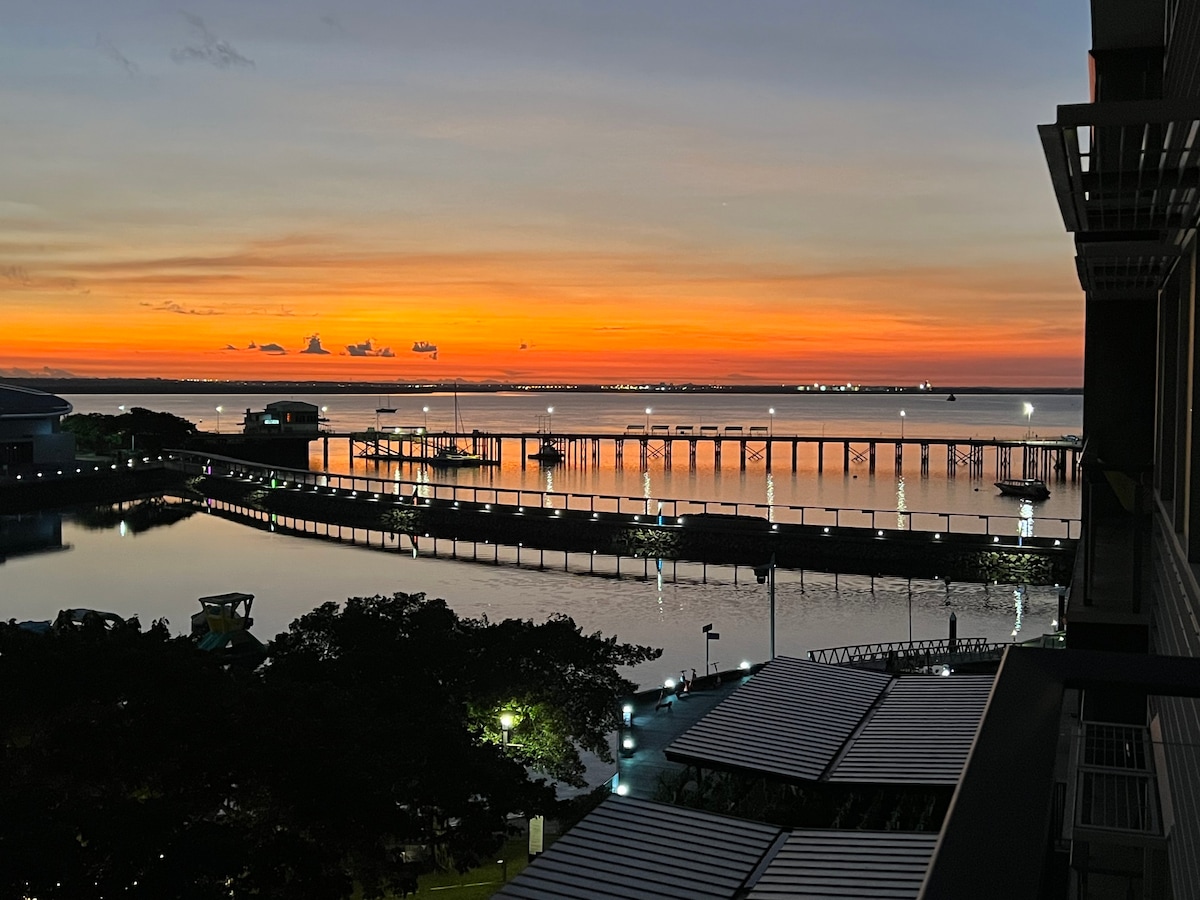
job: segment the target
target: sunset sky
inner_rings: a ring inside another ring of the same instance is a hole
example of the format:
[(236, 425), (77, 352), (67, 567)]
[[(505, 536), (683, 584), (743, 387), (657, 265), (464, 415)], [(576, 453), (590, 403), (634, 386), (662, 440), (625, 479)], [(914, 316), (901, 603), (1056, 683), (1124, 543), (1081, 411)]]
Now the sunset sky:
[(1054, 119), (1056, 104), (1087, 101), (1088, 8), (1083, 0), (719, 0), (543, 0), (340, 0), (183, 0), (4, 0), (0, 66), (0, 373), (211, 378), (579, 381), (844, 382), (1078, 386), (1082, 381), (1082, 298), (1035, 128)]

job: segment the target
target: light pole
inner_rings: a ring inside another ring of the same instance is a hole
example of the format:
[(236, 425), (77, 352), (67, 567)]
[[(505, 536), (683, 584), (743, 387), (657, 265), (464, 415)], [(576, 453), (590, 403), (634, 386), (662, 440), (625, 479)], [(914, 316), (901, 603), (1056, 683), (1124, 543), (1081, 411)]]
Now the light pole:
[(646, 423), (646, 431), (648, 434), (650, 427), (650, 416), (652, 412), (652, 407), (645, 407)]
[(1026, 437), (1028, 440), (1031, 435), (1031, 418), (1034, 411), (1034, 407), (1030, 402), (1024, 402), (1024, 409), (1027, 419), (1027, 432)]
[(706, 657), (705, 660), (705, 675), (707, 676), (710, 667), (709, 656), (709, 648), (711, 640), (720, 640), (720, 634), (712, 631), (713, 625), (710, 623), (702, 627), (702, 631), (705, 636)]
[(554, 410), (554, 406), (548, 406), (547, 408), (548, 424), (547, 422), (548, 433), (552, 433), (553, 428), (552, 425), (552, 417)]
[(768, 582), (769, 610), (770, 650), (770, 659), (773, 660), (776, 656), (776, 622), (775, 581), (776, 558), (773, 551), (766, 565), (753, 567), (758, 584)]
[(217, 415), (217, 433), (220, 434), (220, 416), (223, 411), (223, 407), (219, 405), (215, 408)]
[(514, 721), (513, 714), (505, 712), (501, 714), (499, 718), (502, 731), (502, 747), (506, 750), (509, 744), (510, 736)]
[(904, 429), (905, 425), (906, 411), (902, 409), (899, 414), (900, 415), (901, 433), (901, 439), (904, 440)]
[(768, 411), (769, 415), (769, 436), (773, 436), (773, 421), (775, 414), (775, 408), (771, 407)]
[(423, 410), (424, 419), (423, 430), (426, 434), (428, 431), (428, 419), (429, 407), (424, 405)]

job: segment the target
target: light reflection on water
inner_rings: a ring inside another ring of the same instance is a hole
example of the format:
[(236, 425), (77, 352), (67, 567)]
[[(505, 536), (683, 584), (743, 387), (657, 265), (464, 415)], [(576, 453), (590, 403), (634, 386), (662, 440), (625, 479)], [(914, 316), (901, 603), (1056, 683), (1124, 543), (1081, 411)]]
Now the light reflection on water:
[[(722, 637), (708, 649), (722, 669), (765, 658), (769, 648), (767, 592), (748, 568), (708, 567), (697, 564), (607, 558), (523, 550), (519, 567), (513, 548), (477, 547), (481, 562), (472, 562), (470, 545), (460, 546), (453, 560), (449, 542), (438, 542), (439, 559), (412, 555), (407, 539), (371, 537), (373, 548), (271, 532), (201, 513), (171, 525), (142, 532), (90, 529), (68, 517), (61, 526), (61, 541), (70, 551), (12, 558), (0, 566), (0, 588), (4, 619), (52, 619), (60, 608), (84, 606), (152, 619), (166, 617), (176, 632), (184, 630), (200, 596), (236, 590), (255, 594), (255, 632), (265, 639), (285, 629), (291, 620), (326, 601), (392, 591), (419, 592), (445, 599), (461, 615), (542, 620), (559, 612), (572, 616), (584, 630), (615, 634), (622, 640), (665, 648), (663, 658), (632, 673), (635, 679), (649, 684), (681, 669), (702, 666), (706, 642), (700, 627), (711, 622)], [(782, 655), (801, 655), (810, 648), (907, 639), (910, 625), (914, 639), (945, 637), (950, 612), (957, 613), (959, 635), (1007, 642), (1015, 629), (1012, 585), (988, 586), (777, 571), (777, 648)], [(1018, 610), (1029, 636), (1048, 629), (1058, 607), (1054, 588), (1030, 588)], [(501, 565), (489, 564), (496, 553)]]

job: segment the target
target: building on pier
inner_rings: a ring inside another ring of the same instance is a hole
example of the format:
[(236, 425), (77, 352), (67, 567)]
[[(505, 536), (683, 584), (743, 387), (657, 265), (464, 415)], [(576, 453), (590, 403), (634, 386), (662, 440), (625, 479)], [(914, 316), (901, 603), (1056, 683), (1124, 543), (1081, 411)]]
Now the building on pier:
[(320, 423), (319, 406), (305, 402), (288, 400), (268, 403), (263, 411), (254, 412), (247, 408), (243, 422), (244, 434), (263, 435), (285, 434), (290, 435), (310, 434), (315, 437), (318, 432)]
[(73, 462), (75, 455), (75, 436), (61, 430), (61, 418), (72, 411), (72, 405), (62, 398), (36, 390), (0, 383), (0, 473), (16, 471), (41, 465), (65, 464)]

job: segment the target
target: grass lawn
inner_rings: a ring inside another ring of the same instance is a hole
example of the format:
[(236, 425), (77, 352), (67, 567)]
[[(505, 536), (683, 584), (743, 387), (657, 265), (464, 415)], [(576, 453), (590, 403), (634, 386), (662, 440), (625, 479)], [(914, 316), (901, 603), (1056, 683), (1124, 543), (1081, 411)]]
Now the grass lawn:
[(462, 874), (455, 872), (436, 872), (420, 875), (418, 892), (408, 896), (420, 898), (443, 898), (447, 900), (481, 900), (489, 897), (502, 886), (506, 877), (510, 880), (527, 865), (528, 849), (528, 838), (524, 835), (508, 840), (496, 855), (495, 860), (506, 860), (504, 866), (494, 861)]

